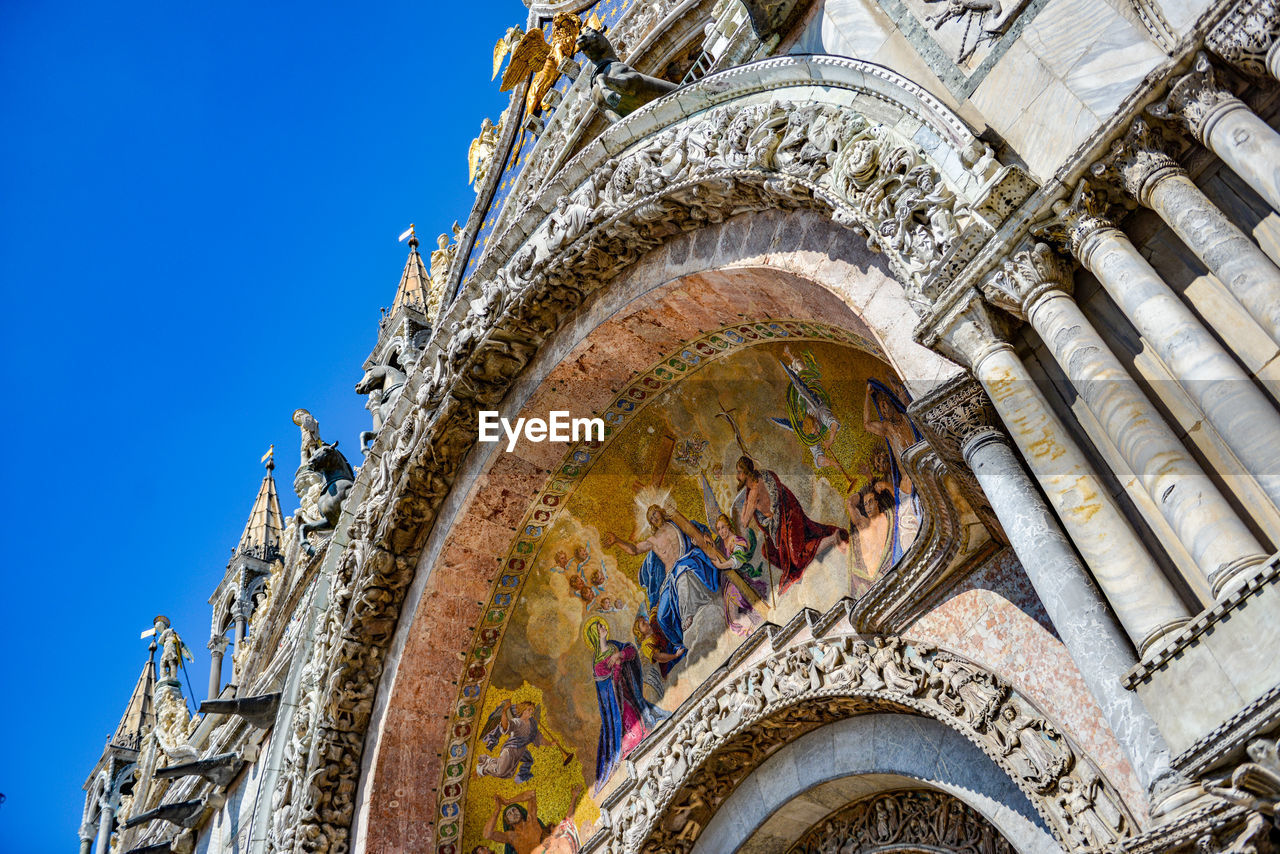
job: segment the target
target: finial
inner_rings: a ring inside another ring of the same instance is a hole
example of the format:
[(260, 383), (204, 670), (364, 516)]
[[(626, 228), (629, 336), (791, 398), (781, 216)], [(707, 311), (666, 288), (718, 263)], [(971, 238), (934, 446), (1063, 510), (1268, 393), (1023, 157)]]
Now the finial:
[(417, 249), (419, 242), (416, 236), (414, 223), (410, 223), (409, 228), (399, 236), (398, 241), (402, 242), (408, 239), (408, 244), (411, 249)]
[(265, 464), (265, 468), (270, 472), (275, 468), (274, 457), (274, 444), (271, 444), (268, 451), (263, 456), (260, 461)]

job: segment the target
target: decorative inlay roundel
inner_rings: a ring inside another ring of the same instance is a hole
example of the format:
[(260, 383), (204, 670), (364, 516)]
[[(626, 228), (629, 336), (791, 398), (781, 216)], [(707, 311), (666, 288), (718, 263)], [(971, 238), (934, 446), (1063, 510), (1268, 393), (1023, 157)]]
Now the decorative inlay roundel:
[(802, 838), (788, 850), (788, 854), (950, 854), (1014, 854), (1015, 850), (981, 814), (958, 799), (942, 792), (927, 790), (908, 790), (879, 794), (857, 801), (828, 816), (806, 832)]

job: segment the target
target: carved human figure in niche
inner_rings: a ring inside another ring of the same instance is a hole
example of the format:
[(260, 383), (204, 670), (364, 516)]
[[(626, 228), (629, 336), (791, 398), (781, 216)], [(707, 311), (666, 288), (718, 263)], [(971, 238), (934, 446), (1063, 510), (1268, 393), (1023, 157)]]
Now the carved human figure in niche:
[[(1099, 803), (1099, 782), (1096, 778), (1087, 782), (1064, 776), (1058, 783), (1060, 791), (1058, 803), (1070, 817), (1071, 822), (1069, 832), (1077, 844), (1102, 848), (1116, 841), (1122, 828), (1123, 819), (1115, 809), (1109, 809), (1110, 803)], [(1108, 812), (1115, 815), (1103, 815)]]
[(995, 729), (1002, 755), (1009, 757), (1017, 772), (1029, 783), (1041, 790), (1051, 785), (1064, 771), (1069, 770), (1072, 756), (1061, 735), (1052, 729), (1045, 720), (1037, 716), (1020, 714), (1016, 706), (1010, 703), (1001, 710)]

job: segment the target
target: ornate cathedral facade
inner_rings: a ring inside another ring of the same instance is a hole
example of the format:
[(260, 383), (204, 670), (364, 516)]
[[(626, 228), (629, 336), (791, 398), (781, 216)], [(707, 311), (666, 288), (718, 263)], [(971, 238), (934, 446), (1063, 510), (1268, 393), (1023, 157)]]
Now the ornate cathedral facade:
[[(350, 461), (301, 409), (296, 514), (281, 513), (271, 458), (243, 534), (212, 597), (208, 696), (185, 698), (178, 672), (189, 648), (206, 654), (202, 631), (157, 617), (152, 648), (119, 726), (87, 781), (80, 854), (319, 852), (517, 854), (653, 852), (1267, 854), (1280, 842), (1280, 133), (1280, 8), (1274, 0), (562, 0), (533, 4), (496, 45), (493, 74), (511, 105), (483, 123), (469, 155), (476, 205), (424, 261), (411, 228), (407, 263), (357, 387), (373, 420)], [(591, 428), (541, 442), (537, 425), (559, 412)], [(506, 420), (498, 441), (480, 441), (483, 413)]]

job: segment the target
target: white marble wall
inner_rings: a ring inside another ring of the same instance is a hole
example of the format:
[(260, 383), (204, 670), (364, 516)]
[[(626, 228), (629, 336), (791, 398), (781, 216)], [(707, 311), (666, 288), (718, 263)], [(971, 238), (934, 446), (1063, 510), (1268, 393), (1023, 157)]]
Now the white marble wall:
[(1094, 131), (1165, 56), (1137, 19), (1129, 0), (1050, 0), (1039, 8), (1031, 2), (1011, 26), (1023, 29), (969, 96), (947, 87), (931, 69), (926, 53), (937, 63), (937, 45), (912, 43), (876, 0), (827, 0), (814, 14), (791, 50), (797, 53), (827, 53), (850, 56), (886, 65), (929, 89), (979, 130), (989, 125), (1023, 158), (1035, 178), (1046, 179)]

